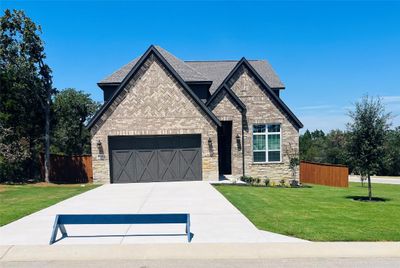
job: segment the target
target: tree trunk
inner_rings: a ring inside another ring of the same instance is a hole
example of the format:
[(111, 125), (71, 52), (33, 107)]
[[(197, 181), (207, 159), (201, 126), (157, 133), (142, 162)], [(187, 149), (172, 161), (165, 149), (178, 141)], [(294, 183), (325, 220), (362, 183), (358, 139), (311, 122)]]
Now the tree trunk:
[(45, 182), (49, 183), (50, 181), (49, 175), (50, 171), (50, 103), (47, 99), (46, 101), (45, 114), (45, 147), (44, 164), (45, 178)]
[(368, 172), (368, 195), (370, 202), (372, 199), (371, 182), (370, 174)]

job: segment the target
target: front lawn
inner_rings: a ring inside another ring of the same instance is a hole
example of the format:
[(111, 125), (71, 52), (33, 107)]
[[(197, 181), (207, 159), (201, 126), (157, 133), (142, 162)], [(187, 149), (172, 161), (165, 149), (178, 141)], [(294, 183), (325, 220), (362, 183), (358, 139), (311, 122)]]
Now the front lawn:
[(40, 184), (12, 185), (0, 185), (0, 226), (2, 226), (32, 213), (57, 203), (63, 200), (84, 192), (96, 188), (98, 185), (61, 185), (38, 183)]
[(313, 185), (309, 188), (275, 188), (220, 185), (215, 186), (221, 193), (260, 229), (315, 241), (400, 241), (400, 185), (373, 184), (373, 196), (389, 199), (385, 202), (366, 202), (354, 201), (348, 196), (367, 196), (367, 187), (361, 187), (359, 183), (350, 183), (349, 188), (341, 188)]

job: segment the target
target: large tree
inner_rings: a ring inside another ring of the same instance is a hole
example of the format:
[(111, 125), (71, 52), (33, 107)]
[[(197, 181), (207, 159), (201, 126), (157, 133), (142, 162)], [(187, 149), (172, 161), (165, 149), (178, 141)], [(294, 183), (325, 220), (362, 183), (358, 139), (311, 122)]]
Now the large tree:
[(312, 132), (306, 130), (304, 134), (300, 136), (299, 142), (300, 144), (300, 158), (301, 160), (317, 162), (326, 162), (326, 153), (325, 149), (326, 143), (326, 137), (325, 133), (321, 130), (316, 130)]
[[(56, 92), (52, 85), (52, 81), (51, 70), (45, 62), (44, 46), (40, 36), (41, 30), (23, 11), (13, 10), (5, 10), (4, 14), (0, 19), (0, 66), (1, 70), (0, 81), (1, 88), (0, 93), (0, 122), (3, 128), (7, 129), (12, 131), (12, 135), (8, 135), (2, 142), (12, 144), (24, 141), (28, 142), (29, 154), (27, 167), (22, 168), (23, 172), (17, 176), (28, 177), (33, 176), (32, 172), (35, 157), (38, 151), (45, 148), (45, 180), (49, 181), (49, 171), (50, 125), (50, 110), (52, 95)], [(5, 165), (16, 165), (16, 163), (7, 163), (7, 158), (0, 164)], [(9, 176), (17, 175), (14, 173), (10, 173)]]
[(60, 92), (55, 96), (53, 105), (54, 115), (53, 137), (52, 144), (52, 153), (59, 153), (68, 155), (81, 154), (90, 154), (90, 134), (85, 125), (87, 122), (94, 114), (101, 104), (91, 99), (89, 94), (69, 88)]
[(355, 103), (354, 110), (349, 112), (349, 114), (352, 120), (347, 126), (349, 133), (348, 152), (352, 163), (355, 169), (368, 178), (368, 196), (369, 200), (372, 200), (371, 180), (370, 176), (374, 174), (378, 171), (381, 160), (384, 155), (385, 151), (384, 145), (385, 141), (385, 137), (390, 125), (389, 123), (390, 113), (385, 113), (385, 107), (380, 98), (373, 98), (366, 96), (360, 101)]
[(389, 130), (387, 133), (385, 141), (385, 154), (381, 161), (381, 165), (379, 169), (379, 175), (383, 175), (400, 176), (400, 126)]
[(326, 142), (324, 147), (325, 155), (326, 157), (325, 162), (333, 164), (338, 164), (347, 165), (351, 164), (348, 161), (348, 154), (346, 149), (347, 139), (347, 133), (341, 130), (337, 129), (335, 130), (331, 130), (326, 136)]

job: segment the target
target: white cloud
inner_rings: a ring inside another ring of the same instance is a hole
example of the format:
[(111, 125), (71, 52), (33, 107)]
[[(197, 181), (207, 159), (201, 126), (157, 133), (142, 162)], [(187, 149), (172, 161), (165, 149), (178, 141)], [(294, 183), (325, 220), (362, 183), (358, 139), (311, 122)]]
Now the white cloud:
[(330, 114), (325, 114), (317, 113), (319, 114), (311, 115), (307, 115), (299, 116), (299, 118), (302, 122), (304, 124), (304, 128), (302, 130), (303, 133), (306, 129), (313, 130), (318, 129), (327, 132), (333, 129), (340, 129), (344, 130), (346, 128), (346, 124), (349, 120), (348, 116), (345, 114), (338, 114), (334, 115)]
[(387, 104), (392, 103), (396, 103), (400, 104), (400, 96), (383, 96), (382, 99), (383, 103)]
[(322, 110), (331, 108), (335, 107), (332, 105), (312, 105), (308, 106), (303, 106), (296, 109), (298, 110)]
[[(303, 106), (296, 109), (298, 111), (297, 114), (299, 118), (304, 124), (303, 132), (307, 129), (311, 130), (320, 129), (324, 131), (329, 131), (333, 129), (340, 129), (344, 130), (346, 127), (346, 123), (348, 123), (350, 119), (347, 112), (355, 107), (349, 105), (343, 106), (335, 106), (331, 104), (320, 104), (316, 105)], [(382, 101), (385, 105), (386, 111), (392, 113), (392, 127), (400, 126), (400, 96), (382, 96)]]

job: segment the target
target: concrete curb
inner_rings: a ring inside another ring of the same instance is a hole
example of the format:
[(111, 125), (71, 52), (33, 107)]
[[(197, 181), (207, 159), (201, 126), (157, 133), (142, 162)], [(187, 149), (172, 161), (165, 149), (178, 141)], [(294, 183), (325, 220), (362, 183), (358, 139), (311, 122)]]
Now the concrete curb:
[(22, 261), (55, 261), (78, 260), (126, 260), (191, 259), (271, 259), (282, 258), (286, 259), (291, 258), (355, 258), (359, 257), (380, 258), (400, 258), (400, 242), (318, 242), (316, 243), (247, 243), (225, 244), (214, 243), (212, 244), (152, 244), (118, 245), (72, 245), (38, 246), (6, 246), (0, 247), (0, 263)]

